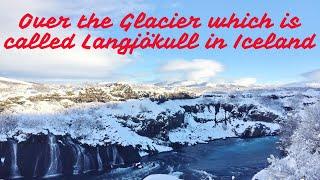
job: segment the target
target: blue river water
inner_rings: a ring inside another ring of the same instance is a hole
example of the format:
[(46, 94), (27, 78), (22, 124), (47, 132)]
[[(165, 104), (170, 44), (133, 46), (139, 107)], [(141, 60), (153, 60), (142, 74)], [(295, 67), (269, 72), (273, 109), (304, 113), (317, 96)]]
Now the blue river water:
[(151, 174), (169, 174), (177, 176), (182, 179), (190, 180), (207, 179), (232, 179), (233, 176), (236, 179), (251, 179), (255, 173), (268, 166), (267, 158), (272, 154), (277, 157), (281, 157), (281, 152), (277, 148), (278, 137), (265, 137), (261, 138), (244, 139), (236, 138), (231, 138), (224, 140), (216, 140), (206, 144), (200, 144), (188, 147), (184, 147), (177, 151), (167, 152), (156, 155), (142, 158), (142, 168), (120, 168), (104, 174), (97, 176), (91, 179), (142, 179)]

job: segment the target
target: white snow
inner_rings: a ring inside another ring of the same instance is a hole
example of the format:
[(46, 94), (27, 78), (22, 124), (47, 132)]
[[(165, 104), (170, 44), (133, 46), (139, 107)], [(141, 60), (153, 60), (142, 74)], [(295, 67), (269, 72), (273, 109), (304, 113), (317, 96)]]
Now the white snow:
[[(240, 119), (235, 117), (231, 117), (231, 113), (221, 108), (216, 112), (215, 107), (209, 104), (228, 104), (237, 107), (244, 105), (253, 105), (255, 111), (268, 113), (272, 113), (282, 118), (286, 118), (286, 113), (283, 108), (285, 106), (298, 108), (300, 110), (304, 108), (304, 103), (315, 103), (319, 101), (320, 92), (313, 89), (288, 90), (284, 89), (272, 90), (262, 90), (242, 91), (230, 93), (206, 93), (206, 95), (191, 99), (185, 99), (169, 100), (159, 104), (157, 101), (152, 101), (148, 98), (132, 99), (124, 101), (116, 101), (110, 93), (112, 86), (100, 85), (94, 88), (100, 89), (112, 97), (112, 101), (105, 103), (94, 102), (90, 103), (76, 103), (67, 98), (32, 101), (28, 98), (37, 95), (59, 94), (62, 97), (67, 97), (67, 92), (71, 92), (76, 95), (83, 91), (87, 87), (77, 86), (34, 85), (29, 87), (17, 87), (15, 86), (11, 89), (0, 90), (0, 141), (5, 141), (9, 138), (15, 138), (20, 141), (24, 141), (30, 134), (48, 133), (49, 130), (52, 134), (63, 135), (68, 134), (77, 139), (82, 143), (94, 146), (108, 143), (113, 144), (120, 144), (126, 146), (131, 145), (139, 148), (141, 154), (146, 155), (148, 150), (156, 150), (160, 152), (172, 150), (167, 144), (174, 143), (184, 143), (188, 144), (205, 143), (211, 140), (231, 137), (235, 137), (243, 132), (249, 127), (253, 127), (260, 123), (271, 129), (269, 133), (274, 132), (280, 128), (278, 124)], [(164, 141), (156, 137), (152, 138), (144, 136), (138, 134), (143, 127), (143, 121), (156, 120), (160, 113), (167, 117), (173, 116), (176, 114), (184, 114), (185, 116), (183, 127), (174, 128), (168, 132), (169, 141)], [(162, 88), (157, 89), (152, 86), (147, 88), (148, 91), (161, 94), (175, 91), (171, 89), (167, 91)], [(193, 106), (198, 108), (196, 113), (185, 112), (184, 106)], [(1, 103), (5, 104), (10, 102), (1, 113)], [(209, 120), (206, 122), (197, 122), (195, 118)], [(19, 102), (14, 102), (9, 98), (20, 98)], [(279, 99), (269, 99), (273, 95), (279, 96)], [(226, 124), (223, 121), (226, 116), (228, 120)], [(201, 105), (205, 106), (203, 110), (199, 109)], [(142, 91), (140, 88), (135, 91)]]
[[(67, 100), (58, 101), (51, 101), (27, 102), (21, 105), (17, 104), (12, 107), (0, 116), (12, 122), (17, 122), (14, 128), (4, 133), (9, 137), (16, 136), (21, 138), (20, 134), (24, 134), (29, 133), (33, 134), (50, 132), (61, 135), (68, 133), (73, 137), (79, 139), (83, 143), (92, 145), (108, 143), (126, 145), (142, 145), (142, 149), (146, 150), (149, 148), (161, 151), (171, 150), (171, 148), (161, 145), (149, 138), (141, 136), (131, 129), (120, 124), (125, 123), (128, 125), (136, 126), (131, 120), (125, 121), (118, 118), (124, 116), (136, 117), (142, 121), (146, 119), (156, 119), (159, 114), (165, 111), (167, 115), (172, 115), (178, 112), (184, 113), (182, 106), (196, 106), (197, 104), (214, 102), (215, 97), (210, 100), (201, 97), (196, 99), (180, 100), (170, 100), (160, 104), (153, 102), (148, 99), (141, 99), (129, 100), (124, 102), (96, 103), (91, 103), (75, 104)], [(278, 129), (278, 125), (270, 123), (249, 121), (245, 122), (241, 120), (235, 119), (230, 120), (227, 124), (221, 123), (215, 124), (214, 120), (214, 111), (210, 113), (208, 108), (204, 108), (204, 112), (195, 114), (185, 114), (185, 118), (186, 128), (180, 128), (173, 130), (169, 133), (170, 142), (178, 142), (192, 144), (205, 142), (210, 140), (236, 136), (235, 132), (241, 133), (248, 127), (259, 123), (271, 128), (272, 132)], [(210, 119), (212, 120), (205, 123), (199, 123), (195, 122), (193, 117)], [(222, 110), (217, 115), (217, 119), (222, 120), (226, 114)], [(69, 104), (73, 108), (66, 109), (64, 104)], [(219, 102), (224, 101), (221, 98)], [(5, 137), (3, 133), (1, 137)]]
[(152, 174), (154, 175), (150, 175), (143, 179), (146, 180), (178, 180), (180, 179), (176, 177), (171, 175), (161, 174)]
[(14, 79), (7, 78), (3, 77), (0, 77), (0, 82), (5, 83), (10, 83), (19, 84), (28, 85), (32, 85), (32, 83), (30, 83)]

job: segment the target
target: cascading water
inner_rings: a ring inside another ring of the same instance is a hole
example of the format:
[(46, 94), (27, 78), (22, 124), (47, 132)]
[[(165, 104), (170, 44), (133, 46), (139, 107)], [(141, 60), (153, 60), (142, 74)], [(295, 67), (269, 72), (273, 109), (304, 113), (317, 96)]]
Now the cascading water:
[(39, 157), (37, 157), (34, 170), (33, 173), (33, 177), (37, 177), (38, 176), (37, 173), (38, 170), (37, 169), (39, 165)]
[(1, 163), (0, 166), (2, 166), (3, 162), (4, 164), (5, 158), (3, 157), (1, 157), (0, 160)]
[(91, 170), (91, 160), (89, 156), (85, 151), (85, 148), (84, 148), (80, 146), (81, 154), (81, 155), (83, 159), (83, 172), (86, 173), (87, 173), (93, 170), (92, 168)]
[(124, 164), (124, 160), (123, 159), (118, 152), (117, 148), (115, 147), (117, 146), (113, 146), (111, 147), (112, 149), (112, 155), (113, 159), (112, 164), (115, 165), (120, 165)]
[(46, 174), (45, 177), (50, 177), (62, 175), (62, 169), (60, 161), (61, 161), (60, 156), (60, 149), (55, 136), (50, 134), (48, 136), (49, 154), (50, 154), (49, 159), (49, 166)]
[(0, 143), (0, 179), (4, 179), (25, 178), (29, 179), (36, 178), (48, 178), (60, 176), (64, 176), (68, 177), (74, 175), (79, 175), (90, 172), (100, 172), (110, 168), (112, 169), (124, 165), (132, 165), (140, 160), (139, 151), (131, 147), (124, 147), (113, 145), (100, 146), (94, 147), (86, 145), (83, 145), (74, 140), (69, 136), (56, 136), (52, 134), (46, 135), (34, 135), (24, 142), (19, 143), (12, 139), (7, 140), (7, 142)]
[(11, 160), (10, 165), (11, 163), (10, 170), (10, 174), (9, 178), (12, 179), (20, 178), (22, 177), (19, 170), (18, 163), (17, 164), (18, 160), (17, 156), (18, 152), (18, 144), (17, 142), (13, 140), (9, 140), (10, 150), (10, 154), (11, 152), (10, 157), (11, 157), (10, 162)]
[(92, 164), (93, 164), (89, 154), (87, 152), (86, 154), (86, 149), (78, 144), (76, 144), (70, 139), (72, 138), (67, 138), (67, 143), (72, 149), (73, 154), (75, 159), (73, 165), (73, 170), (72, 174), (75, 175), (81, 174), (82, 173), (86, 173), (94, 170)]
[(100, 154), (100, 150), (98, 146), (97, 149), (97, 156), (96, 154), (98, 166), (98, 171), (103, 171), (103, 165), (102, 160)]
[(72, 167), (72, 173), (73, 175), (77, 175), (82, 173), (83, 165), (83, 161), (82, 157), (81, 150), (80, 146), (74, 143), (70, 137), (67, 137), (66, 140), (67, 145), (71, 147), (72, 153), (74, 157), (74, 161)]

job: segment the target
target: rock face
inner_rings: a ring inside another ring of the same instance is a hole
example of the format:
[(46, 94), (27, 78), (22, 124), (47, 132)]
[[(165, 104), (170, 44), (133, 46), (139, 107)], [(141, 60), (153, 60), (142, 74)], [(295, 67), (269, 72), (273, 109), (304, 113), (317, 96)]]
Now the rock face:
[(272, 132), (269, 127), (264, 126), (266, 125), (260, 124), (256, 124), (253, 126), (249, 126), (244, 132), (239, 135), (242, 138), (252, 138), (266, 136), (271, 135), (275, 135), (276, 133), (277, 132)]
[(114, 145), (99, 146), (93, 147), (86, 145), (82, 145), (69, 137), (70, 136), (55, 136), (50, 134), (48, 135), (32, 135), (27, 141), (19, 143), (16, 141), (11, 139), (5, 142), (0, 142), (0, 179), (29, 178), (45, 178), (61, 176), (84, 174), (90, 172), (96, 172), (109, 170), (116, 167), (132, 165), (132, 164), (140, 161), (140, 156), (137, 150), (131, 146), (125, 147)]
[(192, 114), (205, 113), (207, 112), (213, 115), (211, 117), (201, 118), (197, 117), (197, 122), (206, 122), (211, 120), (214, 119), (214, 121), (219, 122), (227, 121), (232, 118), (249, 120), (252, 121), (271, 122), (275, 122), (276, 119), (277, 121), (278, 115), (275, 114), (270, 112), (264, 112), (260, 110), (259, 109), (259, 108), (252, 104), (244, 104), (239, 106), (237, 105), (225, 103), (209, 103), (207, 104), (199, 104), (192, 106), (183, 106), (184, 109), (186, 113), (194, 113)]
[(169, 116), (164, 113), (159, 114), (156, 119), (144, 120), (141, 127), (142, 127), (138, 132), (139, 135), (146, 136), (151, 138), (156, 137), (161, 137), (165, 139), (166, 141), (166, 135), (170, 130), (178, 128), (183, 126), (184, 120), (184, 113), (179, 112), (171, 116)]
[[(151, 138), (160, 138), (161, 140), (168, 141), (168, 134), (173, 130), (184, 128), (189, 125), (185, 120), (186, 116), (191, 116), (197, 123), (202, 124), (214, 122), (213, 126), (216, 126), (220, 124), (229, 125), (234, 121), (243, 120), (240, 122), (251, 122), (257, 124), (252, 127), (248, 127), (248, 129), (253, 129), (255, 138), (256, 137), (269, 135), (273, 135), (271, 129), (259, 122), (274, 123), (278, 122), (280, 117), (278, 115), (271, 112), (264, 112), (256, 106), (252, 104), (245, 104), (239, 105), (217, 102), (219, 103), (201, 103), (193, 105), (187, 105), (181, 106), (182, 110), (177, 112), (172, 115), (162, 112), (157, 115), (155, 119), (147, 119), (139, 117), (139, 115), (136, 117), (132, 116), (118, 117), (126, 121), (131, 120), (136, 123), (139, 124), (139, 128), (136, 130), (139, 135), (144, 136)], [(243, 135), (237, 134), (238, 137)], [(122, 125), (127, 126), (125, 123)]]

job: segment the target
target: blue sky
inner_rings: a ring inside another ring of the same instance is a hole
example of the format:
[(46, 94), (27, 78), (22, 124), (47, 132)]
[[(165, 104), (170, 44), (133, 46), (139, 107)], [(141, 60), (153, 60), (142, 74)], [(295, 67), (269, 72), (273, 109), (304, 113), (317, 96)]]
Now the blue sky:
[[(244, 50), (229, 48), (222, 50), (208, 50), (201, 48), (194, 50), (139, 50), (132, 56), (119, 57), (105, 52), (100, 52), (93, 55), (75, 56), (70, 53), (60, 52), (50, 53), (25, 51), (23, 55), (17, 56), (20, 52), (8, 52), (1, 49), (0, 56), (0, 76), (4, 76), (25, 79), (95, 79), (111, 81), (153, 82), (175, 80), (190, 80), (191, 75), (200, 77), (191, 79), (195, 81), (230, 82), (246, 78), (256, 79), (256, 83), (288, 83), (309, 80), (317, 80), (312, 73), (305, 77), (301, 75), (308, 72), (313, 72), (317, 73), (320, 68), (320, 55), (319, 46), (312, 50)], [(259, 17), (266, 12), (278, 23), (283, 15), (288, 12), (301, 18), (302, 27), (294, 30), (283, 30), (276, 28), (265, 30), (234, 30), (230, 29), (210, 30), (204, 27), (189, 32), (198, 31), (204, 41), (212, 33), (225, 38), (227, 42), (233, 42), (239, 33), (253, 37), (260, 36), (265, 37), (273, 31), (280, 35), (303, 37), (320, 32), (320, 26), (318, 22), (320, 18), (319, 10), (320, 2), (316, 0), (284, 0), (278, 1), (232, 0), (228, 1), (222, 0), (174, 0), (164, 0), (146, 1), (140, 0), (128, 1), (100, 0), (87, 3), (76, 1), (47, 1), (50, 3), (43, 3), (39, 0), (33, 0), (29, 3), (22, 4), (16, 7), (21, 1), (14, 0), (10, 2), (6, 0), (0, 16), (7, 17), (5, 9), (16, 8), (16, 13), (12, 13), (12, 19), (18, 19), (21, 14), (30, 11), (40, 15), (51, 16), (57, 15), (55, 8), (61, 9), (59, 15), (66, 14), (75, 18), (82, 13), (90, 14), (92, 10), (101, 15), (111, 16), (118, 19), (127, 12), (137, 13), (142, 10), (153, 16), (171, 16), (176, 12), (184, 16), (201, 16), (203, 26), (210, 16), (229, 16), (234, 12), (241, 16), (248, 12)], [(133, 30), (125, 34), (121, 29), (114, 28), (110, 30), (94, 32), (98, 36), (106, 36), (110, 35), (119, 37), (128, 36), (134, 37), (139, 31)], [(170, 66), (174, 62), (180, 62), (174, 65), (187, 67), (186, 68), (166, 71), (163, 67)], [(160, 34), (177, 36), (182, 31), (162, 30)], [(205, 61), (217, 63), (223, 67), (218, 70), (216, 64), (210, 64), (207, 68), (201, 63)], [(9, 27), (1, 27), (0, 31), (8, 31), (11, 26), (9, 22), (3, 20)], [(197, 69), (192, 69), (192, 63), (196, 63)], [(63, 58), (73, 57), (71, 62)], [(205, 71), (211, 75), (201, 76)], [(54, 56), (58, 59), (61, 55), (62, 60), (55, 60)], [(0, 36), (0, 43), (5, 38)], [(215, 73), (210, 73), (210, 66)], [(316, 43), (320, 43), (318, 35)], [(152, 30), (149, 32), (158, 32), (158, 30)], [(93, 56), (97, 58), (90, 61)], [(47, 61), (41, 60), (42, 57)]]

